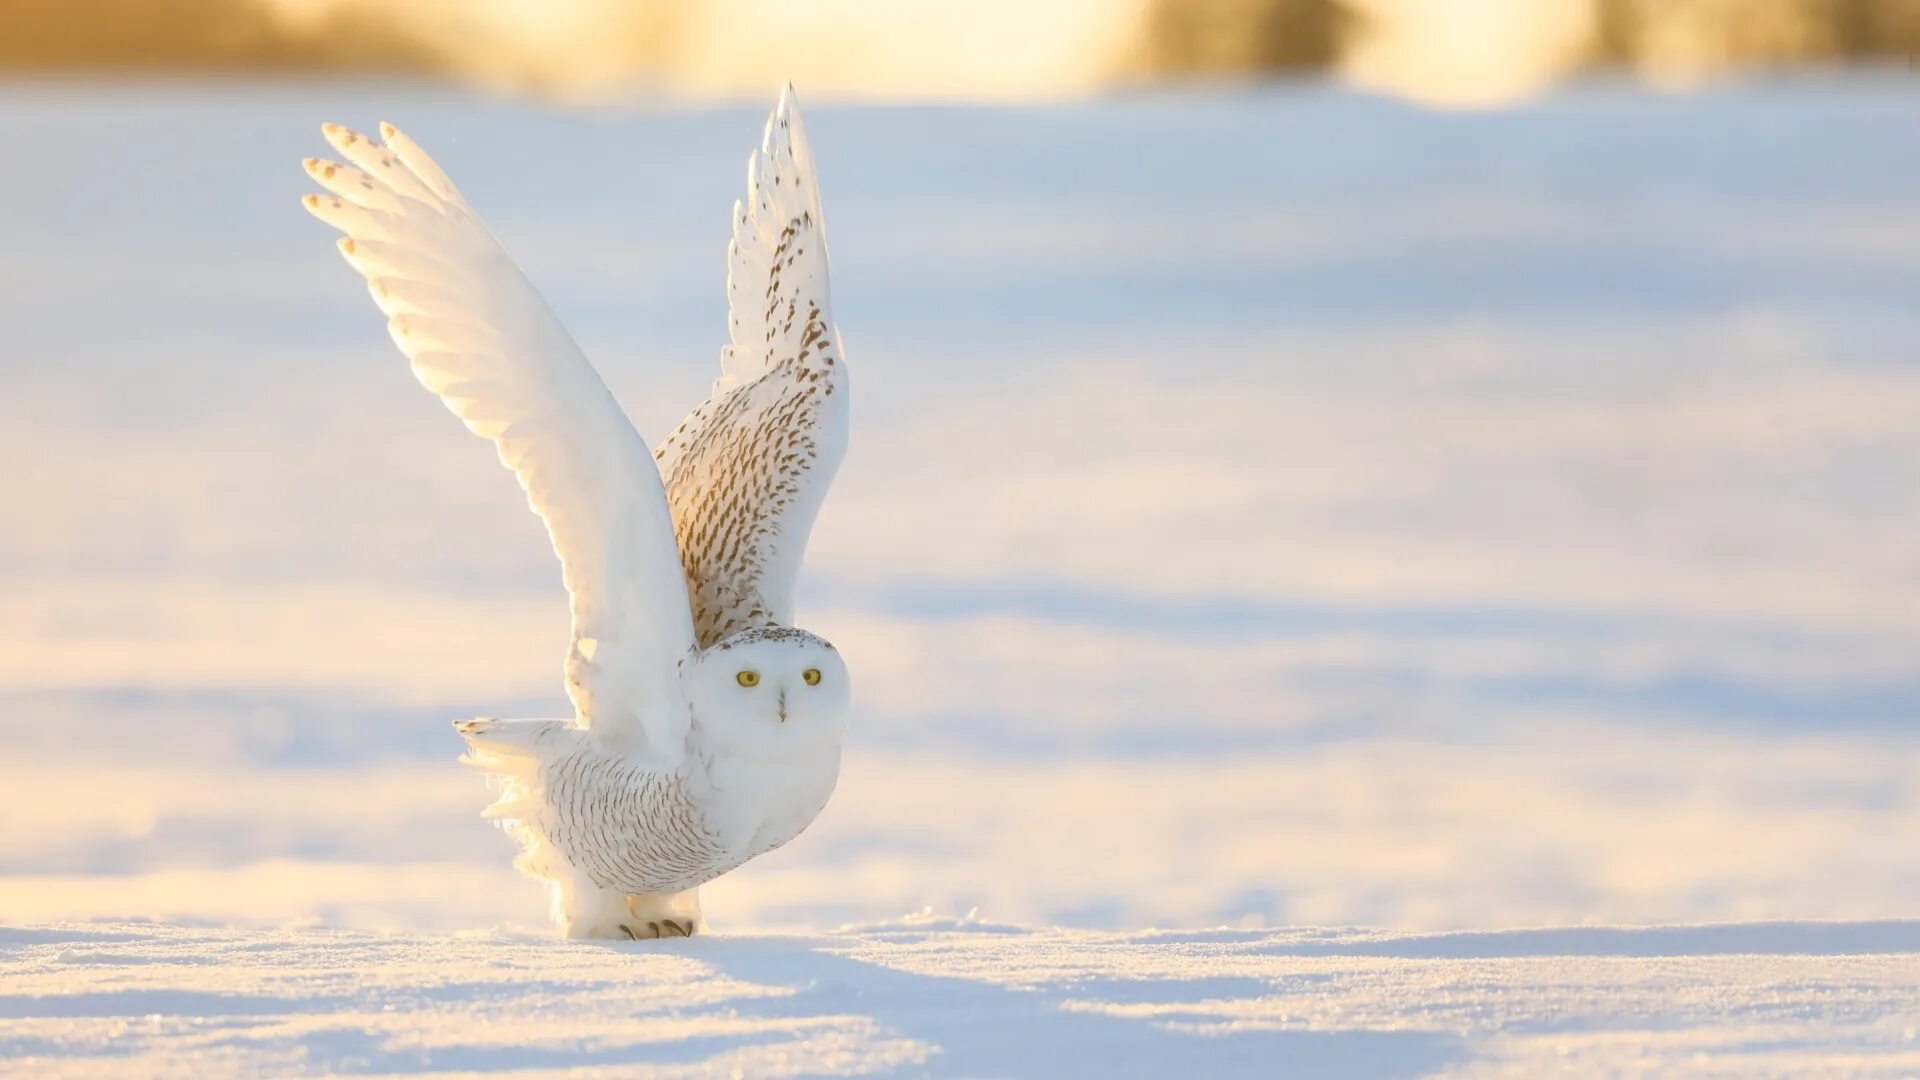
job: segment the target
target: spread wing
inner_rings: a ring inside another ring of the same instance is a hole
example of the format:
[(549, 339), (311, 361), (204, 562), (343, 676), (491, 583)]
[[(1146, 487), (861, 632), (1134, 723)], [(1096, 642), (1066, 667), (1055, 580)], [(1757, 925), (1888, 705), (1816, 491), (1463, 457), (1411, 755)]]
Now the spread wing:
[(661, 480), (643, 442), (607, 388), (549, 308), (442, 172), (409, 138), (383, 124), (384, 145), (336, 125), (326, 125), (325, 136), (350, 165), (308, 158), (307, 171), (330, 194), (306, 196), (304, 203), (317, 217), (345, 233), (339, 249), (362, 275), (416, 376), (477, 434), (493, 442), (503, 463), (514, 472), (549, 532), (571, 600), (573, 639), (566, 661), (568, 691), (582, 722), (604, 737), (653, 740), (661, 748), (678, 745), (672, 722), (678, 663), (693, 647), (692, 625)]
[(747, 197), (735, 204), (728, 284), (731, 344), (722, 351), (722, 371), (707, 402), (693, 411), (655, 451), (667, 488), (699, 642), (704, 647), (746, 626), (792, 623), (794, 589), (808, 535), (846, 446), (848, 384), (839, 335), (831, 320), (828, 289), (828, 256), (815, 171), (791, 85), (767, 123), (761, 147), (750, 157)]

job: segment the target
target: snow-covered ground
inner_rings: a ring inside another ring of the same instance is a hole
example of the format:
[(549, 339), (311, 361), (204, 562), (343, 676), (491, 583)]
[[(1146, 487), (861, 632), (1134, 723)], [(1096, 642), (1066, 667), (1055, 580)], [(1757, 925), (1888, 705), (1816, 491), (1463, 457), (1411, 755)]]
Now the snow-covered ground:
[(648, 1075), (1279, 1076), (1809, 1075), (1911, 1075), (1920, 1070), (1920, 1017), (1912, 1010), (1920, 924), (1771, 924), (1415, 934), (1255, 930), (1112, 932), (1028, 929), (969, 921), (920, 919), (804, 936), (740, 935), (643, 945), (570, 943), (491, 933), (429, 938), (304, 929), (274, 935), (142, 924), (55, 925), (0, 933), (0, 1075), (122, 1076), (135, 1061), (143, 1076), (477, 1073), (523, 1075), (646, 1067)]
[[(1027, 108), (810, 108), (834, 245), (837, 307), (855, 376), (855, 442), (811, 547), (801, 616), (850, 656), (860, 708), (841, 791), (812, 831), (712, 887), (708, 915), (731, 936), (645, 951), (533, 942), (543, 901), (478, 812), (482, 781), (454, 765), (453, 716), (556, 714), (566, 612), (545, 540), (508, 476), (408, 376), (327, 234), (295, 205), (320, 121), (397, 121), (437, 154), (552, 300), (647, 434), (663, 433), (704, 391), (722, 335), (725, 216), (765, 106), (565, 110), (406, 87), (0, 87), (0, 139), (24, 152), (0, 181), (0, 739), (0, 945), (0, 1058), (85, 1050), (93, 1068), (495, 1069), (655, 1060), (693, 1070), (1040, 1072), (1034, 1053), (1113, 1046), (1112, 1064), (1318, 1062), (1365, 1073), (1586, 1068), (1914, 1071), (1914, 923), (1532, 933), (1512, 927), (1920, 917), (1920, 144), (1911, 78), (1798, 81), (1669, 98), (1597, 85), (1504, 113), (1434, 113), (1321, 88), (1149, 95)], [(830, 930), (977, 909), (983, 923)], [(1374, 926), (1411, 937), (1309, 936), (1301, 926)], [(547, 1008), (611, 986), (619, 992), (562, 1019)]]

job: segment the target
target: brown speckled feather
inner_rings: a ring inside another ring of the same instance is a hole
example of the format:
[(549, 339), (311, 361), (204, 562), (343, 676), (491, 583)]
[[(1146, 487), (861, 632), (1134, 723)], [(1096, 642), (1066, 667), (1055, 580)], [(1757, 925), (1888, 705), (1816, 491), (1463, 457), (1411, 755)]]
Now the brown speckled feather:
[(794, 587), (808, 534), (846, 445), (848, 383), (838, 333), (830, 317), (827, 249), (810, 150), (789, 88), (768, 124), (762, 146), (750, 160), (747, 198), (735, 205), (728, 287), (731, 337), (712, 396), (656, 448), (686, 577), (697, 641), (702, 648), (746, 626), (792, 623)]

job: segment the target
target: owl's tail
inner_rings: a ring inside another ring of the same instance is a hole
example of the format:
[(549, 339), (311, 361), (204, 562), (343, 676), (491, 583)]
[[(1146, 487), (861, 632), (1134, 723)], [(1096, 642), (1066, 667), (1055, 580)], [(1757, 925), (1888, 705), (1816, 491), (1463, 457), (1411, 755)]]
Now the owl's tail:
[(543, 787), (540, 766), (544, 760), (565, 752), (584, 730), (565, 720), (505, 720), (481, 718), (455, 722), (455, 728), (468, 747), (460, 761), (485, 771), (498, 798), (481, 812), (483, 818), (498, 822), (523, 848), (514, 865), (530, 876), (554, 881), (563, 868), (546, 840)]
[(454, 728), (468, 744), (468, 755), (462, 760), (483, 766), (482, 757), (521, 757), (538, 758), (547, 750), (555, 748), (568, 732), (579, 730), (569, 721), (550, 719), (511, 719), (478, 718), (454, 722)]

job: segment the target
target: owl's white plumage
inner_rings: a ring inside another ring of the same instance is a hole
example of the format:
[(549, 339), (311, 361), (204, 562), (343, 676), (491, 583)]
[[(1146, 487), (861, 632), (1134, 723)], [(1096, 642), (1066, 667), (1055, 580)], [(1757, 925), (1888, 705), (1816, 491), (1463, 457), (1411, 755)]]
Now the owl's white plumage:
[(789, 86), (750, 161), (747, 197), (735, 205), (728, 282), (730, 338), (712, 394), (652, 453), (554, 315), (438, 166), (406, 136), (384, 124), (380, 143), (332, 124), (322, 130), (346, 163), (308, 159), (307, 172), (330, 193), (306, 197), (308, 210), (346, 234), (339, 248), (368, 285), (413, 373), (476, 433), (490, 440), (548, 528), (572, 605), (572, 638), (565, 664), (573, 720), (462, 721), (468, 759), (496, 777), (502, 795), (486, 814), (504, 822), (523, 847), (518, 866), (555, 884), (555, 912), (572, 936), (661, 936), (699, 927), (698, 886), (799, 834), (823, 807), (836, 781), (849, 697), (847, 669), (830, 643), (791, 626), (796, 579), (808, 534), (846, 445), (848, 381), (828, 301), (827, 249), (811, 154)]

